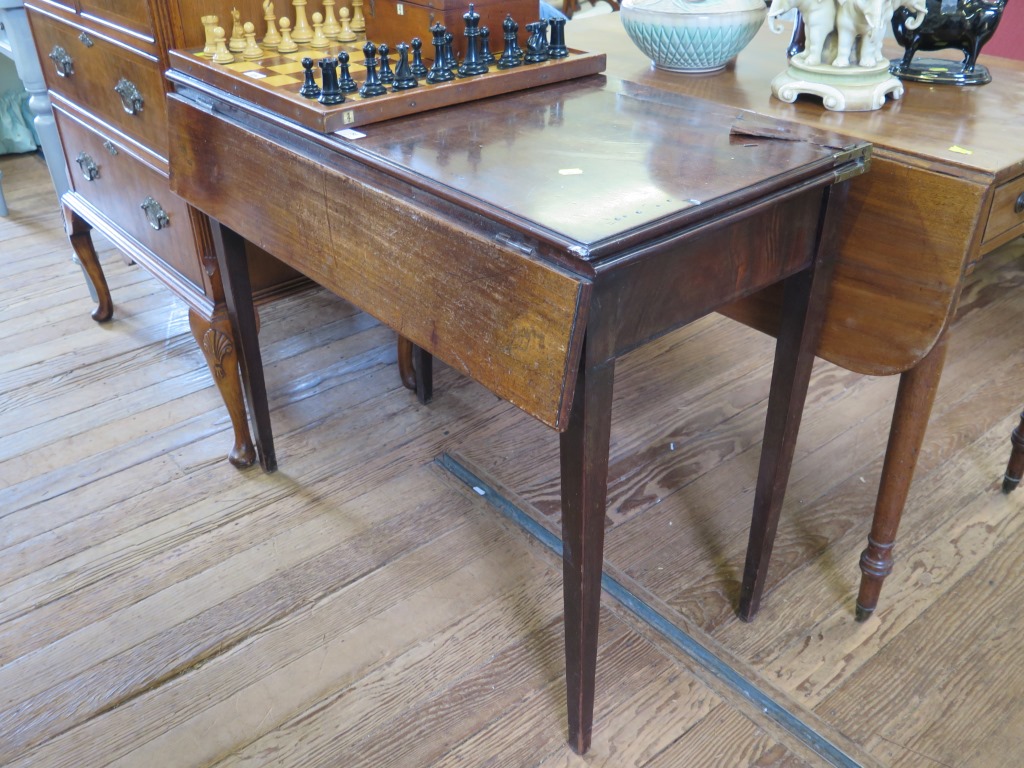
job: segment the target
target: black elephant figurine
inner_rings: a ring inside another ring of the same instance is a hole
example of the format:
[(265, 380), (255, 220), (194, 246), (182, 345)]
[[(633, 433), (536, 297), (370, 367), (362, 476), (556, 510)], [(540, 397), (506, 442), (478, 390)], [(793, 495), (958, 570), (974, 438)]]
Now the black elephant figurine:
[[(993, 36), (1008, 0), (926, 0), (927, 12), (921, 22), (915, 26), (912, 12), (906, 8), (897, 8), (892, 18), (892, 26), (896, 40), (906, 50), (902, 60), (891, 68), (895, 75), (909, 79), (966, 84), (980, 84), (989, 82), (991, 78), (985, 68), (976, 63), (982, 46)], [(918, 50), (935, 51), (948, 48), (960, 49), (965, 55), (958, 72), (951, 66), (946, 66), (945, 75), (937, 74), (942, 67), (951, 63), (935, 59), (928, 60), (928, 65), (914, 66), (911, 61)]]

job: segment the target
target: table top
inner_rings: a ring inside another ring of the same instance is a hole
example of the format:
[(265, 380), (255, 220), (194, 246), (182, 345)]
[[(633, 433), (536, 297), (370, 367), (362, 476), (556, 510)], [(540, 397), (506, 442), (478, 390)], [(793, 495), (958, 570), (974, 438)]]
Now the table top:
[[(1024, 62), (982, 55), (980, 59), (992, 72), (993, 81), (987, 85), (963, 87), (906, 82), (904, 95), (873, 112), (831, 112), (814, 100), (801, 98), (791, 105), (776, 98), (771, 94), (770, 81), (785, 68), (790, 29), (775, 35), (766, 24), (752, 41), (724, 71), (709, 75), (687, 75), (656, 70), (628, 38), (617, 13), (575, 20), (566, 28), (567, 43), (578, 47), (607, 53), (607, 74), (640, 83), (696, 96), (776, 118), (826, 129), (872, 143), (880, 156), (888, 152), (900, 153), (903, 160), (954, 173), (988, 175), (997, 183), (1024, 173), (1024, 140), (1021, 133), (1024, 117)], [(890, 40), (885, 51), (891, 58), (902, 54), (903, 50)], [(958, 57), (958, 52), (942, 52), (947, 56)]]
[[(549, 246), (559, 260), (585, 272), (586, 264), (681, 227), (717, 216), (747, 201), (822, 173), (845, 161), (844, 143), (855, 154), (866, 154), (865, 145), (809, 129), (787, 127), (714, 103), (598, 75), (396, 119), (326, 136), (279, 118), (261, 108), (174, 71), (170, 78), (180, 90), (201, 89), (236, 107), (235, 115), (274, 121), (293, 138), (309, 141), (361, 162), (429, 194), (444, 198)], [(785, 133), (788, 141), (736, 133)], [(276, 191), (282, 201), (287, 201), (288, 187)]]

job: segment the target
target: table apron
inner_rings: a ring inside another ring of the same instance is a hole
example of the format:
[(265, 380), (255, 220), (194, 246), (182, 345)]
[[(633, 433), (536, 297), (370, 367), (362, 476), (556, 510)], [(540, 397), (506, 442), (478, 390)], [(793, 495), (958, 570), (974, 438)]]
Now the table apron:
[(607, 270), (598, 268), (590, 317), (589, 359), (601, 359), (618, 356), (644, 343), (809, 267), (814, 259), (822, 208), (823, 187), (809, 186), (793, 195), (791, 189), (759, 203), (750, 211), (737, 211), (709, 224), (646, 246)]

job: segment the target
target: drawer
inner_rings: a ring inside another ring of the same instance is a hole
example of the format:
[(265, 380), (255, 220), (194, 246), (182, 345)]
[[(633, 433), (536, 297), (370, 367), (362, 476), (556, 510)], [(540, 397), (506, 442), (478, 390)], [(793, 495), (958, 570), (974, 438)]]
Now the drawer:
[(1024, 175), (1003, 184), (996, 190), (992, 207), (985, 230), (984, 243), (997, 239), (1007, 241), (1017, 234), (1024, 234)]
[(147, 39), (154, 39), (154, 27), (149, 8), (149, 4), (143, 0), (79, 0), (82, 15), (91, 17), (103, 23), (129, 31)]
[[(130, 146), (95, 131), (77, 120), (74, 116), (55, 106), (54, 112), (68, 161), (72, 190), (101, 212), (111, 225), (123, 232), (193, 284), (199, 293), (206, 293), (203, 273), (194, 243), (188, 209), (185, 203), (170, 191), (167, 177), (131, 153)], [(150, 201), (151, 212), (142, 207)], [(159, 218), (158, 205), (166, 218)]]
[(48, 88), (92, 114), (99, 120), (134, 139), (163, 158), (167, 156), (166, 108), (162, 67), (157, 60), (136, 51), (111, 42), (84, 28), (30, 10), (29, 16)]

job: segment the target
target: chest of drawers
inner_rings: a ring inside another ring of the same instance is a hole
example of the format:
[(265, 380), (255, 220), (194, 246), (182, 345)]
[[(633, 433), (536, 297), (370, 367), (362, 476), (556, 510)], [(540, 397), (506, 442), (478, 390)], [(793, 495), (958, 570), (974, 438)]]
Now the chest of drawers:
[[(170, 192), (169, 179), (165, 72), (168, 49), (202, 46), (205, 35), (201, 16), (215, 14), (229, 27), (234, 6), (246, 20), (261, 21), (264, 13), (260, 0), (57, 0), (27, 0), (25, 6), (53, 106), (63, 155), (70, 172), (70, 190), (61, 198), (70, 242), (94, 285), (99, 303), (92, 317), (105, 321), (113, 315), (113, 303), (91, 241), (91, 230), (100, 231), (134, 261), (152, 273), (188, 305), (191, 327), (231, 416), (235, 439), (228, 458), (237, 465), (251, 464), (254, 454), (245, 417), (234, 346), (234, 335), (225, 309), (223, 289), (213, 253), (209, 221)], [(250, 245), (253, 287), (264, 300), (302, 283), (299, 275)]]

